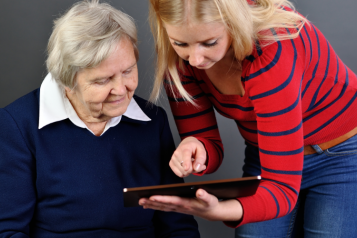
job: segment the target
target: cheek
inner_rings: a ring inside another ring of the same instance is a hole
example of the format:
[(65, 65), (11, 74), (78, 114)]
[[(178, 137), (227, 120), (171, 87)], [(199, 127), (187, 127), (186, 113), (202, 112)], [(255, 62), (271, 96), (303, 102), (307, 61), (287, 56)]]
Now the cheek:
[(228, 48), (226, 44), (223, 45), (221, 45), (217, 50), (217, 54), (221, 55), (225, 55), (227, 53), (229, 46)]
[(131, 88), (132, 91), (135, 91), (138, 85), (138, 78), (136, 78), (133, 82), (133, 84)]
[(127, 85), (127, 86), (129, 93), (133, 93), (136, 89), (138, 85), (138, 73), (136, 73), (130, 80), (128, 84)]
[(110, 89), (109, 91), (108, 89), (104, 87), (102, 88), (88, 90), (84, 98), (86, 103), (88, 104), (92, 104), (101, 103), (108, 97)]
[(172, 45), (173, 48), (177, 55), (181, 58), (185, 60), (188, 60), (186, 59), (188, 54), (187, 53), (185, 50), (185, 49), (177, 47), (175, 47)]
[(211, 51), (211, 54), (210, 54), (213, 60), (214, 58), (217, 61), (221, 60), (226, 54), (228, 49), (224, 46), (220, 47), (215, 49), (216, 50)]

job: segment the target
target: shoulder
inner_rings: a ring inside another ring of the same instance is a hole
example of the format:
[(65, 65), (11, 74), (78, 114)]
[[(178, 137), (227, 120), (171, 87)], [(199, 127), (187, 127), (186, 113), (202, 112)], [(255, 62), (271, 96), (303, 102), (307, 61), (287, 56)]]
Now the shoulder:
[(23, 118), (27, 118), (27, 119), (31, 118), (32, 120), (39, 117), (39, 95), (40, 91), (39, 88), (21, 97), (2, 109), (8, 113), (14, 118), (18, 119)]
[[(274, 60), (278, 60), (281, 56), (285, 56), (289, 55), (293, 56), (296, 48), (296, 44), (294, 40), (286, 39), (285, 40), (281, 40), (270, 43), (262, 42), (257, 42), (255, 46), (254, 47), (252, 54), (245, 58), (247, 60), (253, 63), (258, 62), (263, 60), (267, 60), (271, 61)], [(295, 38), (295, 40), (297, 39), (299, 38)]]
[[(292, 67), (296, 70), (303, 70), (304, 66), (306, 52), (304, 43), (301, 37), (299, 36), (294, 39), (287, 39), (279, 41), (274, 42), (266, 46), (262, 42), (257, 43), (253, 50), (252, 54), (246, 57), (242, 64), (243, 71), (242, 75), (243, 77), (243, 81), (247, 81), (258, 76), (262, 75), (266, 73), (270, 74), (278, 74), (281, 70), (285, 72), (289, 71)], [(260, 45), (264, 45), (261, 48)]]
[(19, 141), (19, 138), (23, 138), (26, 142), (26, 144), (30, 149), (30, 142), (35, 134), (38, 127), (39, 115), (39, 90), (37, 89), (18, 99), (4, 108), (0, 108), (0, 129), (2, 136), (0, 140), (12, 140), (12, 142)]

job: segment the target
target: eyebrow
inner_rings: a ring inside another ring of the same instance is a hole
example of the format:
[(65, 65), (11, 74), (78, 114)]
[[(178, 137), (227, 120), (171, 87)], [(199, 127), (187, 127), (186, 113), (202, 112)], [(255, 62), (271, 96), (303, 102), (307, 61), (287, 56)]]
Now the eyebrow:
[(130, 66), (126, 69), (124, 71), (131, 69), (137, 65), (137, 64), (136, 60), (134, 64)]
[(109, 77), (105, 76), (102, 76), (104, 77), (98, 77), (93, 79), (89, 79), (89, 82), (93, 82), (98, 81)]
[[(202, 41), (198, 41), (198, 43), (202, 43), (216, 39), (218, 40), (220, 37), (213, 37)], [(176, 41), (181, 43), (185, 43), (185, 42), (178, 40), (175, 39), (171, 37), (168, 37), (174, 41)]]

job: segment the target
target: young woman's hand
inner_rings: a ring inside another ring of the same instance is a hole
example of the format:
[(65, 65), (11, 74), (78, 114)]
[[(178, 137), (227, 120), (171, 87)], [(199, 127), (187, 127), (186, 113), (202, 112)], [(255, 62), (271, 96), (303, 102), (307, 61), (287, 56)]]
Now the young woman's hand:
[(143, 198), (139, 200), (139, 204), (145, 209), (151, 209), (164, 211), (171, 212), (176, 212), (198, 216), (205, 219), (212, 221), (237, 221), (241, 220), (243, 213), (242, 207), (238, 200), (233, 199), (222, 201), (218, 201), (217, 197), (207, 193), (204, 189), (199, 189), (196, 193), (196, 198), (183, 198), (175, 196), (152, 196), (148, 199), (149, 198)]
[(205, 148), (203, 144), (197, 139), (193, 137), (188, 137), (181, 141), (181, 142), (173, 154), (169, 164), (171, 168), (176, 175), (180, 177), (185, 177), (192, 173), (196, 172), (200, 172), (206, 169), (205, 165), (207, 157), (207, 153)]

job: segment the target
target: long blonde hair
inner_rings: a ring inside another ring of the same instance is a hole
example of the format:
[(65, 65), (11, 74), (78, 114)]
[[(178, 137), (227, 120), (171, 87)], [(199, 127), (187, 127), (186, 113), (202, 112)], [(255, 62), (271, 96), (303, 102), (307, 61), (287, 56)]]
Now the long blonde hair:
[[(194, 104), (192, 97), (186, 91), (181, 84), (176, 65), (183, 69), (183, 60), (177, 55), (170, 42), (163, 24), (178, 25), (184, 24), (187, 18), (195, 22), (200, 23), (220, 22), (224, 24), (229, 32), (233, 40), (232, 45), (236, 59), (240, 62), (247, 56), (251, 54), (256, 41), (265, 42), (259, 47), (263, 47), (279, 40), (292, 39), (297, 37), (307, 20), (294, 11), (286, 11), (284, 7), (294, 8), (291, 2), (287, 0), (179, 0), (150, 0), (150, 8), (149, 17), (151, 29), (154, 37), (157, 56), (155, 79), (153, 90), (150, 99), (152, 101), (158, 101), (164, 78), (170, 79), (174, 84), (179, 94), (186, 100)], [(277, 35), (273, 35), (268, 30), (273, 28), (278, 29), (297, 29), (290, 34), (277, 30)], [(172, 92), (176, 96), (175, 91), (170, 83)], [(188, 14), (187, 7), (190, 3), (190, 10)]]

